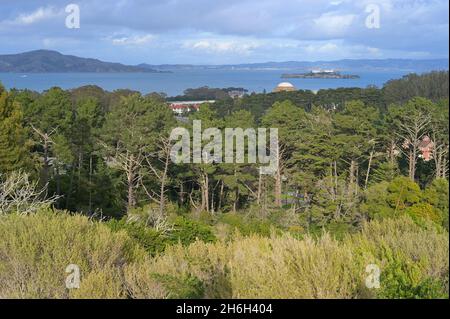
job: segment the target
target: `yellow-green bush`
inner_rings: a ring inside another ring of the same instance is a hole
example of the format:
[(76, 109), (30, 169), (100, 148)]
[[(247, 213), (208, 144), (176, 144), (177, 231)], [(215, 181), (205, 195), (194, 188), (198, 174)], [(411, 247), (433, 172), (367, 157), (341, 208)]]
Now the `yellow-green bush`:
[[(241, 298), (365, 298), (388, 297), (392, 298), (413, 297), (443, 297), (448, 292), (448, 233), (430, 222), (427, 227), (420, 227), (407, 217), (397, 219), (389, 219), (367, 223), (359, 234), (350, 235), (341, 241), (334, 240), (326, 234), (316, 240), (310, 237), (300, 240), (289, 235), (266, 237), (255, 235), (247, 237), (237, 237), (232, 241), (225, 243), (206, 244), (199, 241), (185, 248), (180, 245), (168, 249), (165, 254), (153, 259), (149, 265), (150, 273), (192, 275), (201, 280), (205, 288), (205, 297), (210, 298), (224, 297)], [(381, 289), (365, 288), (366, 267), (369, 263), (379, 265), (381, 272)]]
[(232, 246), (232, 254), (230, 263), (233, 297), (238, 298), (350, 298), (354, 296), (358, 284), (352, 259), (352, 253), (349, 247), (332, 239), (329, 235), (325, 235), (316, 241), (309, 237), (301, 241), (289, 236), (266, 238), (250, 237), (235, 242)]
[(155, 274), (171, 276), (181, 278), (191, 276), (197, 278), (202, 282), (204, 293), (203, 297), (208, 298), (232, 298), (229, 276), (229, 269), (228, 267), (230, 246), (222, 242), (213, 243), (206, 243), (198, 241), (186, 247), (179, 244), (168, 248), (164, 254), (149, 261), (144, 270), (150, 273)]
[[(124, 296), (122, 285), (118, 281), (120, 270), (124, 264), (142, 259), (143, 253), (130, 239), (124, 232), (113, 233), (104, 225), (81, 216), (72, 216), (65, 213), (57, 213), (49, 211), (41, 211), (31, 215), (9, 215), (0, 217), (0, 297), (5, 298), (89, 298), (118, 297)], [(66, 267), (71, 264), (78, 265), (81, 271), (81, 282), (80, 289), (66, 289), (65, 281), (67, 276)]]
[[(419, 225), (407, 216), (395, 219), (385, 219), (364, 224), (360, 232), (337, 240), (327, 234), (299, 239), (287, 233), (283, 234), (273, 233), (269, 237), (255, 234), (247, 236), (235, 235), (232, 240), (209, 243), (197, 241), (187, 246), (180, 243), (167, 247), (165, 251), (155, 257), (151, 256), (122, 230), (113, 231), (103, 223), (92, 221), (85, 217), (47, 211), (42, 211), (32, 215), (12, 215), (0, 217), (0, 297), (5, 298), (226, 298), (438, 298), (448, 296), (449, 258), (449, 246), (448, 231), (430, 221), (425, 221)], [(69, 290), (65, 287), (66, 267), (70, 264), (77, 264), (81, 269), (81, 288)], [(366, 268), (369, 264), (376, 264), (381, 269), (380, 289), (365, 288)]]
[[(449, 266), (449, 242), (448, 233), (431, 221), (423, 221), (420, 227), (410, 218), (404, 216), (397, 219), (386, 219), (382, 221), (373, 221), (365, 225), (360, 233), (347, 237), (346, 241), (353, 245), (352, 249), (360, 264), (377, 264), (381, 270), (381, 290), (364, 291), (372, 297), (387, 297), (391, 298), (414, 297), (418, 298), (429, 297), (429, 293), (425, 290), (423, 295), (419, 294), (424, 284), (439, 282), (443, 291), (437, 291), (434, 297), (440, 297), (448, 294)], [(399, 287), (393, 287), (393, 282), (398, 282)], [(389, 294), (383, 289), (389, 289)]]

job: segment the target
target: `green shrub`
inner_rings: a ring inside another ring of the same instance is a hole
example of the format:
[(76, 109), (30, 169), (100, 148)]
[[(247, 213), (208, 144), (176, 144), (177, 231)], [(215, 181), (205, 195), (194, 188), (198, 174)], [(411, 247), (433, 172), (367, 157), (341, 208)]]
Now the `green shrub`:
[(389, 258), (387, 264), (381, 272), (380, 281), (380, 289), (377, 293), (377, 298), (390, 299), (394, 298), (413, 299), (425, 299), (448, 298), (448, 294), (446, 294), (444, 286), (441, 282), (434, 278), (424, 276), (418, 264), (400, 255), (396, 255), (392, 254)]
[(442, 212), (442, 218), (443, 216), (442, 225), (449, 231), (449, 182), (445, 179), (435, 179), (425, 190), (423, 196), (424, 200), (428, 203)]
[(179, 243), (179, 242), (184, 245), (188, 245), (198, 240), (206, 242), (214, 242), (216, 239), (210, 226), (197, 221), (192, 220), (179, 216), (170, 222), (174, 228), (170, 231), (163, 234), (139, 222), (127, 222), (125, 218), (118, 220), (111, 220), (106, 223), (113, 231), (124, 231), (142, 247), (148, 252), (150, 256), (154, 256), (159, 253), (163, 252), (167, 246)]
[(179, 242), (184, 245), (188, 245), (198, 240), (205, 242), (214, 242), (216, 238), (212, 230), (212, 227), (206, 224), (199, 221), (192, 220), (182, 216), (178, 216), (172, 221), (173, 225), (173, 229), (168, 235), (168, 241), (173, 244)]
[(113, 219), (105, 223), (112, 231), (116, 232), (120, 231), (124, 231), (143, 248), (152, 256), (154, 256), (158, 253), (163, 252), (169, 242), (164, 236), (159, 233), (151, 228), (147, 227), (142, 224), (134, 222), (128, 222), (124, 219), (118, 220)]
[(204, 297), (204, 290), (202, 282), (194, 276), (190, 275), (181, 276), (161, 275), (156, 275), (153, 277), (159, 282), (169, 291), (168, 298), (171, 299), (198, 299)]
[(124, 271), (125, 285), (131, 298), (138, 299), (187, 299), (202, 298), (204, 295), (204, 290), (202, 282), (193, 275), (180, 273), (168, 274), (167, 273), (161, 274), (154, 273), (151, 266), (152, 262), (148, 260), (143, 262), (126, 265)]
[(406, 209), (405, 213), (418, 223), (422, 223), (425, 220), (430, 220), (439, 225), (443, 224), (444, 217), (442, 212), (438, 209), (427, 203), (420, 203)]
[(276, 226), (268, 221), (264, 221), (254, 218), (247, 218), (244, 216), (234, 213), (223, 214), (220, 218), (220, 222), (230, 226), (231, 230), (228, 234), (233, 234), (235, 230), (238, 230), (241, 235), (248, 236), (253, 234), (257, 234), (263, 236), (270, 236), (272, 232), (276, 227)]
[(391, 207), (397, 211), (401, 211), (408, 207), (409, 207), (420, 202), (421, 198), (421, 190), (418, 184), (413, 181), (407, 177), (401, 176), (396, 178), (391, 182), (387, 188), (388, 193), (387, 196), (387, 201)]
[[(347, 237), (345, 241), (351, 244), (358, 264), (362, 267), (369, 264), (375, 264), (379, 266), (381, 271), (381, 293), (374, 290), (369, 292), (372, 297), (395, 298), (414, 298), (420, 289), (425, 289), (429, 282), (439, 282), (448, 292), (449, 268), (449, 244), (448, 233), (440, 227), (428, 220), (424, 220), (420, 226), (407, 216), (395, 219), (387, 219), (366, 223), (360, 233)], [(425, 298), (424, 294), (421, 298)]]

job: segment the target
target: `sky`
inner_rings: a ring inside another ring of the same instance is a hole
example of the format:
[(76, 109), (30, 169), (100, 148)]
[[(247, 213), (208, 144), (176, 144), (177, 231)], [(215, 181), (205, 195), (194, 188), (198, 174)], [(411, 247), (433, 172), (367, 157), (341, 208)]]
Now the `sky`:
[[(67, 0), (0, 0), (0, 55), (40, 49), (56, 50), (68, 54), (128, 64), (227, 64), (275, 61), (309, 61), (372, 58), (407, 58), (420, 59), (449, 58), (449, 0), (233, 0)], [(68, 28), (65, 21), (73, 22), (73, 11), (66, 12), (66, 7), (71, 4), (78, 5), (80, 21), (79, 28)]]

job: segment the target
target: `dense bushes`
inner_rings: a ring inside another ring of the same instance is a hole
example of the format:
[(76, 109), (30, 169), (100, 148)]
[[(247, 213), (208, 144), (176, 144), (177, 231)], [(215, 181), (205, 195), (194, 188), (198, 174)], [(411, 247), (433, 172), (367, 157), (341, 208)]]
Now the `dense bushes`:
[(354, 252), (368, 261), (379, 265), (381, 270), (381, 288), (375, 292), (375, 296), (383, 298), (424, 298), (448, 296), (449, 266), (449, 240), (447, 232), (430, 221), (423, 221), (420, 226), (407, 216), (397, 219), (386, 219), (382, 221), (373, 221), (365, 225), (359, 234), (349, 236), (346, 240), (355, 247)]
[(127, 223), (125, 219), (117, 220), (113, 219), (104, 224), (114, 232), (118, 232), (122, 231), (126, 232), (131, 239), (132, 239), (143, 248), (144, 248), (147, 253), (153, 256), (160, 252), (164, 251), (167, 244), (165, 240), (161, 234), (151, 228), (145, 226), (138, 223)]
[[(447, 233), (430, 225), (426, 228), (421, 228), (408, 218), (405, 217), (397, 220), (390, 219), (365, 225), (362, 232), (348, 237), (341, 241), (336, 241), (326, 234), (317, 240), (307, 237), (303, 240), (296, 239), (289, 235), (270, 237), (253, 236), (236, 238), (228, 243), (207, 244), (198, 242), (188, 247), (177, 246), (169, 248), (165, 254), (152, 260), (148, 267), (157, 273), (174, 276), (178, 274), (195, 276), (201, 280), (205, 288), (205, 297), (214, 298), (362, 298), (387, 297), (391, 298), (414, 297), (418, 298), (441, 297), (447, 295), (448, 285), (448, 240)], [(367, 264), (377, 264), (381, 270), (381, 288), (372, 290), (365, 287), (366, 268)]]
[(214, 242), (216, 239), (211, 228), (207, 225), (199, 221), (192, 220), (185, 217), (180, 216), (173, 219), (173, 230), (169, 233), (168, 238), (169, 242), (173, 244), (180, 242), (184, 245), (190, 244), (198, 240), (205, 242)]
[(229, 235), (233, 234), (236, 230), (241, 234), (246, 236), (248, 235), (257, 234), (263, 236), (270, 236), (271, 232), (275, 230), (275, 223), (271, 223), (266, 220), (262, 220), (250, 217), (247, 217), (240, 214), (232, 213), (223, 214), (219, 219), (219, 222), (229, 227), (228, 234)]
[(216, 239), (212, 231), (211, 227), (198, 221), (191, 220), (181, 216), (179, 216), (170, 222), (171, 228), (168, 232), (159, 232), (139, 222), (131, 222), (126, 220), (125, 218), (120, 220), (111, 220), (106, 223), (113, 231), (118, 231), (123, 230), (152, 256), (164, 251), (167, 246), (179, 243), (184, 245), (188, 245), (198, 240), (205, 242), (214, 242)]
[[(229, 241), (218, 241), (207, 243), (200, 241), (189, 242), (203, 233), (201, 226), (194, 232), (196, 222), (185, 220), (179, 223), (187, 234), (198, 234), (177, 242), (167, 237), (160, 243), (161, 235), (137, 225), (115, 222), (101, 223), (84, 217), (46, 211), (31, 215), (10, 215), (0, 217), (0, 297), (79, 298), (440, 298), (448, 296), (449, 264), (449, 245), (448, 232), (443, 228), (429, 221), (424, 221), (419, 225), (407, 216), (394, 219), (390, 218), (366, 223), (360, 232), (337, 240), (325, 233), (317, 239), (306, 235), (302, 241), (289, 234), (264, 236), (255, 234), (244, 237), (237, 235)], [(78, 264), (81, 269), (81, 284), (79, 289), (68, 290), (65, 286), (66, 266), (70, 264)], [(381, 270), (380, 289), (369, 289), (365, 286), (366, 268), (370, 264), (376, 264)], [(151, 257), (149, 251), (155, 253), (165, 243), (164, 253)]]
[(448, 182), (443, 179), (437, 179), (422, 191), (417, 184), (406, 177), (396, 177), (393, 181), (379, 183), (372, 186), (365, 193), (365, 201), (361, 207), (362, 211), (366, 213), (370, 219), (378, 219), (390, 217), (396, 217), (407, 214), (419, 223), (429, 220), (448, 229)]
[[(41, 211), (30, 216), (13, 214), (0, 218), (0, 298), (66, 298), (70, 297), (113, 298), (123, 297), (124, 293), (119, 280), (121, 268), (126, 264), (140, 259), (145, 253), (123, 232), (113, 233), (101, 223), (91, 221), (85, 217), (47, 211)], [(75, 264), (80, 267), (83, 285), (78, 289), (68, 290), (65, 285), (65, 280), (68, 275), (65, 271), (69, 264)]]

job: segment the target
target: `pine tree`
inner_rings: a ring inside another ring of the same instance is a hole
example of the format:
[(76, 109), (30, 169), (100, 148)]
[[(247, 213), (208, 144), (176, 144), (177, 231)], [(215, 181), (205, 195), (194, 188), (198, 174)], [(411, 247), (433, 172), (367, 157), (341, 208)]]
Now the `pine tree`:
[(0, 174), (8, 173), (22, 168), (25, 166), (25, 162), (27, 150), (25, 129), (22, 124), (23, 116), (19, 104), (13, 100), (6, 90), (0, 84)]

